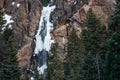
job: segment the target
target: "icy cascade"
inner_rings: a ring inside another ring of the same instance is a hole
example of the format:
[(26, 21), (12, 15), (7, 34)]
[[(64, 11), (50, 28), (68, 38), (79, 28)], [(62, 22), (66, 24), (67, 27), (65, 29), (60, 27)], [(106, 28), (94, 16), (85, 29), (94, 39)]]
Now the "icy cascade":
[(39, 29), (38, 27), (37, 34), (35, 36), (35, 40), (36, 46), (34, 52), (34, 56), (37, 56), (38, 58), (38, 65), (37, 69), (39, 73), (39, 75), (41, 75), (45, 77), (47, 73), (47, 59), (48, 53), (51, 47), (51, 45), (54, 41), (51, 39), (50, 32), (53, 28), (53, 25), (50, 21), (50, 16), (51, 12), (55, 9), (55, 6), (51, 6), (49, 5), (45, 7), (43, 7), (43, 8), (39, 24)]

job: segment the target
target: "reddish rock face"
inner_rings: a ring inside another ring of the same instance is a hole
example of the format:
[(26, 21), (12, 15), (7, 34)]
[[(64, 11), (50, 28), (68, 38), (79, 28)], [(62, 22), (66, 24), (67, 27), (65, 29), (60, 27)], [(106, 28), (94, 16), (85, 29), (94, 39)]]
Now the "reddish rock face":
[(30, 42), (31, 42), (31, 41), (33, 38), (35, 34), (35, 32), (37, 28), (39, 21), (41, 13), (42, 7), (42, 5), (39, 0), (13, 0), (15, 1), (11, 0), (0, 0), (0, 7), (4, 8), (6, 14), (8, 14), (12, 16), (12, 18), (14, 21), (13, 25), (14, 31), (16, 42), (17, 46), (16, 44), (17, 49), (21, 48), (21, 47)]
[[(13, 11), (12, 14), (15, 22), (14, 23), (13, 25), (14, 29), (14, 34), (16, 42), (16, 46), (18, 50), (18, 55), (17, 53), (19, 65), (21, 68), (29, 68), (30, 62), (31, 57), (35, 46), (34, 43), (33, 39), (38, 25), (41, 14), (42, 6), (40, 2), (38, 1), (40, 0), (16, 0), (14, 5), (12, 5), (13, 9), (12, 7)], [(20, 4), (19, 6), (17, 5)]]
[(77, 10), (79, 10), (82, 6), (82, 5), (86, 3), (87, 0), (55, 0), (56, 9), (52, 12), (51, 17), (53, 21), (55, 24), (59, 24), (59, 23), (72, 17), (75, 12), (76, 14)]
[(52, 31), (52, 36), (58, 44), (58, 46), (62, 48), (63, 49), (64, 49), (64, 45), (67, 43), (67, 39), (70, 32), (70, 28), (68, 24), (63, 24), (65, 25), (60, 25), (56, 26), (57, 28), (56, 29)]
[[(34, 37), (35, 33), (36, 30), (38, 25), (41, 13), (42, 7), (41, 2), (40, 4), (39, 0), (30, 0), (32, 1), (28, 0), (27, 1), (25, 0), (24, 1), (20, 1), (18, 2), (13, 6), (14, 10), (13, 14), (12, 14), (14, 17), (14, 22), (15, 20), (14, 26), (14, 30), (16, 42), (17, 45), (18, 43), (17, 47), (18, 49), (20, 48), (31, 41)], [(15, 7), (19, 4), (21, 5), (19, 7)]]
[[(82, 28), (84, 28), (83, 24), (86, 18), (87, 12), (88, 12), (90, 8), (94, 11), (93, 12), (96, 16), (96, 17), (100, 19), (102, 24), (104, 24), (106, 27), (107, 30), (108, 22), (108, 18), (110, 14), (114, 8), (115, 1), (113, 0), (89, 0), (88, 4), (83, 3), (83, 6), (82, 4), (78, 6), (82, 6), (78, 9), (77, 9), (75, 13), (69, 12), (69, 14), (73, 14), (69, 17), (69, 21), (65, 20), (68, 18), (68, 14), (61, 15), (63, 14), (58, 11), (64, 11), (66, 9), (68, 10), (73, 4), (72, 2), (74, 2), (74, 0), (67, 0), (70, 2), (68, 3), (64, 2), (66, 1), (60, 0), (62, 1), (57, 1), (61, 3), (57, 3), (57, 8), (61, 9), (57, 11), (57, 10), (53, 12), (52, 16), (55, 17), (55, 16), (60, 19), (62, 18), (64, 20), (61, 20), (67, 23), (63, 24), (62, 25), (59, 21), (56, 27), (56, 29), (54, 29), (52, 33), (54, 35), (52, 35), (57, 43), (58, 43), (59, 49), (62, 49), (60, 50), (60, 54), (64, 52), (61, 52), (64, 48), (67, 41), (66, 33), (70, 32), (71, 28), (74, 28), (75, 29), (77, 34), (79, 35), (82, 31)], [(63, 36), (64, 38), (64, 40), (66, 41), (64, 44), (63, 41)], [(64, 5), (60, 5), (62, 4), (64, 3)], [(67, 24), (70, 26), (65, 25)], [(65, 29), (70, 28), (67, 30)], [(62, 16), (62, 17), (59, 16), (63, 15)], [(68, 6), (69, 8), (67, 8)], [(68, 5), (65, 5), (66, 4)]]
[(4, 0), (0, 0), (0, 8), (3, 8), (4, 4)]
[(35, 45), (33, 41), (30, 42), (22, 47), (22, 48), (18, 50), (18, 54), (17, 54), (19, 65), (21, 68), (25, 68), (29, 67), (30, 63), (31, 56), (33, 52), (34, 48)]

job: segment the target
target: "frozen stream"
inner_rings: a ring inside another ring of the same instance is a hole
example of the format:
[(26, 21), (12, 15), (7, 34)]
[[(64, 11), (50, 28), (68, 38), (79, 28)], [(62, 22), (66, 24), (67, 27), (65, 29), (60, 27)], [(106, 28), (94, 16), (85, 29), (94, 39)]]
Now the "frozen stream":
[(42, 13), (40, 18), (39, 27), (37, 31), (37, 34), (35, 36), (35, 44), (36, 44), (34, 52), (35, 53), (34, 56), (35, 54), (38, 58), (38, 65), (37, 69), (39, 73), (39, 75), (43, 75), (41, 76), (45, 77), (47, 73), (47, 61), (48, 53), (51, 47), (51, 44), (55, 41), (51, 40), (50, 32), (53, 28), (53, 25), (50, 21), (50, 16), (51, 12), (55, 9), (55, 6), (51, 6), (47, 5), (49, 6), (43, 7)]

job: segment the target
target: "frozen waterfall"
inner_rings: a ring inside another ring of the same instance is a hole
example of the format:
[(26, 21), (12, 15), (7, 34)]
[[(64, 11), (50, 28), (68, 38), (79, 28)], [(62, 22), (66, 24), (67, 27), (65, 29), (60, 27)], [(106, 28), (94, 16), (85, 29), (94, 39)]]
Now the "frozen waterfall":
[(34, 40), (36, 45), (35, 48), (34, 52), (34, 56), (37, 56), (38, 58), (38, 66), (37, 69), (40, 76), (41, 74), (44, 78), (47, 74), (47, 61), (48, 53), (51, 47), (51, 44), (55, 41), (51, 40), (50, 32), (53, 28), (53, 25), (50, 21), (50, 16), (51, 12), (55, 9), (55, 6), (51, 6), (49, 5), (45, 7), (43, 7), (43, 8), (39, 24), (39, 29), (38, 27), (37, 34), (35, 36), (35, 40)]

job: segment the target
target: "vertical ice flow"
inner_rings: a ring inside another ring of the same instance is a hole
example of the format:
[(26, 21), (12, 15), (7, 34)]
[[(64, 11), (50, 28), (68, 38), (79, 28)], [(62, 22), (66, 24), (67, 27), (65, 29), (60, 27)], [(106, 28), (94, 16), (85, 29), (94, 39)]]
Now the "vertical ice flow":
[(35, 36), (35, 40), (36, 46), (34, 52), (36, 56), (37, 54), (38, 60), (38, 65), (37, 69), (40, 75), (44, 75), (45, 73), (46, 68), (47, 70), (47, 55), (50, 49), (51, 45), (53, 41), (54, 40), (51, 40), (50, 32), (53, 28), (53, 25), (50, 21), (50, 16), (51, 12), (55, 9), (55, 6), (51, 6), (47, 5), (49, 6), (43, 7), (43, 8), (39, 24), (39, 29), (38, 27), (37, 34)]

